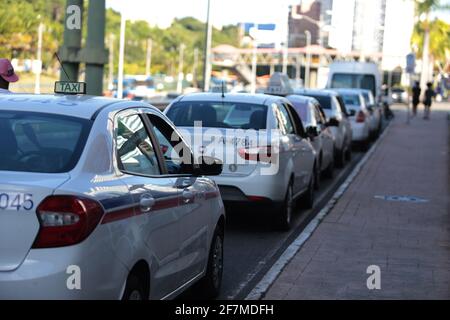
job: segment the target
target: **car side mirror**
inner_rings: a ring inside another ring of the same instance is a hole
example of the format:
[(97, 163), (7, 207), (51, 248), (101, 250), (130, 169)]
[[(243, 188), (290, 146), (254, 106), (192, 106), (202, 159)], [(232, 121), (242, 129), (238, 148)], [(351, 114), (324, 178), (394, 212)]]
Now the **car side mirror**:
[(221, 174), (223, 170), (223, 162), (218, 159), (211, 157), (205, 156), (201, 156), (198, 160), (198, 165), (196, 166), (195, 167), (194, 171), (194, 175), (199, 176), (217, 176)]
[(311, 126), (310, 126), (306, 128), (306, 132), (308, 137), (312, 139), (318, 136), (319, 135), (318, 132), (317, 127)]
[(338, 127), (339, 125), (339, 121), (335, 118), (330, 118), (327, 124), (329, 126), (334, 127)]
[(351, 117), (356, 115), (356, 111), (352, 109), (350, 109), (349, 112), (348, 111), (350, 117)]

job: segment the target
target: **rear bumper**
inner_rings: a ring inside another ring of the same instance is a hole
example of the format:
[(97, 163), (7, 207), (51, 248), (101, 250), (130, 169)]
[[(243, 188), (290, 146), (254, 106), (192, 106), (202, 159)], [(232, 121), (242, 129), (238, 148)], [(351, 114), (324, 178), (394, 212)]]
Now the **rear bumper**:
[(288, 182), (284, 178), (280, 167), (280, 172), (275, 175), (267, 175), (269, 176), (260, 175), (259, 170), (257, 170), (249, 176), (245, 177), (231, 177), (221, 176), (213, 178), (219, 186), (222, 198), (224, 202), (228, 203), (232, 202), (237, 203), (266, 203), (283, 201), (286, 193)]
[(353, 142), (357, 142), (366, 141), (369, 137), (369, 128), (367, 124), (365, 123), (360, 123), (352, 122), (352, 140)]
[[(50, 249), (32, 249), (25, 260), (17, 270), (6, 272), (0, 272), (0, 299), (62, 300), (83, 299), (120, 299), (123, 291), (128, 272), (126, 268), (110, 254), (105, 256), (103, 249), (101, 254), (96, 254), (96, 250), (86, 250), (82, 245)], [(80, 289), (74, 288), (79, 276)]]

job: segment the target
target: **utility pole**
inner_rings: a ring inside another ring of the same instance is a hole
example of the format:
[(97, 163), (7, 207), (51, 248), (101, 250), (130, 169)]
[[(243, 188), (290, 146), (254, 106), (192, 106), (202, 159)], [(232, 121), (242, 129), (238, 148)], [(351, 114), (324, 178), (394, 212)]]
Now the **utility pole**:
[(196, 89), (198, 86), (197, 75), (198, 63), (198, 59), (199, 51), (197, 47), (195, 48), (194, 49), (194, 55), (193, 70), (192, 75), (193, 73), (193, 85)]
[(304, 86), (305, 88), (309, 88), (310, 82), (310, 76), (311, 58), (311, 54), (310, 50), (311, 42), (311, 34), (309, 30), (305, 30), (306, 40), (306, 58), (305, 77), (305, 81)]
[(114, 83), (114, 42), (115, 38), (114, 34), (110, 34), (109, 37), (109, 68), (108, 85), (108, 89), (111, 90), (113, 89)]
[(147, 42), (147, 46), (146, 63), (146, 75), (148, 78), (151, 74), (151, 70), (152, 54), (152, 49), (153, 43), (152, 39), (148, 39)]
[(37, 58), (37, 64), (35, 86), (35, 94), (40, 94), (40, 81), (42, 70), (42, 51), (43, 39), (44, 25), (42, 22), (39, 24), (38, 31), (38, 37)]
[(184, 76), (183, 70), (184, 64), (184, 53), (185, 45), (182, 43), (181, 42), (179, 49), (179, 57), (178, 76), (177, 89), (177, 93), (181, 94), (183, 90), (183, 85), (182, 87)]
[(211, 54), (212, 32), (212, 24), (210, 19), (211, 5), (211, 0), (208, 0), (207, 5), (207, 19), (206, 26), (205, 43), (204, 56), (203, 79), (204, 81), (203, 88), (205, 92), (209, 91), (210, 87), (211, 74), (212, 70), (211, 61)]
[(103, 93), (103, 84), (104, 64), (106, 64), (108, 60), (108, 56), (105, 47), (105, 24), (106, 20), (105, 7), (105, 0), (96, 0), (94, 1), (89, 1), (88, 16), (88, 30), (86, 43), (86, 47), (83, 51), (82, 58), (86, 65), (86, 72), (87, 94), (101, 96)]
[(255, 94), (256, 92), (257, 71), (257, 41), (255, 38), (253, 41), (252, 60), (252, 65), (251, 72), (252, 70), (251, 85), (251, 90), (250, 88), (251, 94)]
[(120, 35), (119, 57), (118, 70), (118, 77), (117, 96), (118, 100), (123, 98), (123, 91), (124, 69), (124, 59), (125, 43), (125, 39), (126, 19), (125, 14), (122, 12), (121, 16)]
[(64, 44), (60, 49), (60, 56), (62, 60), (62, 64), (65, 71), (60, 73), (60, 77), (61, 81), (78, 81), (79, 69), (80, 62), (79, 57), (79, 52), (81, 48), (82, 32), (82, 17), (84, 0), (67, 0), (66, 7), (66, 11), (64, 35)]
[[(288, 67), (289, 49), (289, 42), (290, 38), (289, 29), (289, 18), (288, 20), (287, 27), (285, 44), (283, 47), (283, 60), (282, 73), (287, 75), (288, 73)], [(292, 10), (292, 9), (293, 8), (289, 9)]]

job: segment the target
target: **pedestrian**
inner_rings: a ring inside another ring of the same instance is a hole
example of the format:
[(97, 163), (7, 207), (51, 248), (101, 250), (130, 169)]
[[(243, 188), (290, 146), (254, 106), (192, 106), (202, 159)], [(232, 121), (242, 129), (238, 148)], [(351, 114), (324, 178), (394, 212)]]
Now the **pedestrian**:
[(11, 91), (9, 91), (9, 87), (10, 83), (18, 82), (19, 78), (15, 72), (13, 67), (11, 63), (8, 59), (0, 59), (0, 94), (3, 93), (11, 93)]
[(429, 120), (430, 116), (430, 109), (432, 104), (432, 100), (436, 95), (435, 91), (433, 90), (432, 83), (430, 82), (427, 83), (427, 88), (424, 95), (424, 104), (425, 108), (424, 113), (424, 119)]
[(417, 114), (417, 108), (420, 102), (421, 89), (418, 81), (415, 81), (414, 85), (412, 88), (412, 102), (413, 112), (413, 116), (416, 116)]
[(392, 100), (391, 93), (389, 88), (385, 83), (382, 87), (382, 94), (383, 112), (386, 120), (389, 120), (393, 118), (394, 117), (394, 113), (391, 111), (390, 106), (392, 104)]

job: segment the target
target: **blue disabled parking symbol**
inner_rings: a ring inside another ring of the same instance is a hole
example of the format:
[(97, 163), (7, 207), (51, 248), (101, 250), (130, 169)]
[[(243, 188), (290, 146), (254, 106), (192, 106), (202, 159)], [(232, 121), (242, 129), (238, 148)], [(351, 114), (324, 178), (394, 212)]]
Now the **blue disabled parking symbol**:
[(429, 202), (429, 200), (413, 196), (409, 196), (389, 195), (383, 195), (385, 196), (376, 195), (375, 198), (387, 201), (407, 202), (420, 203), (424, 203)]

